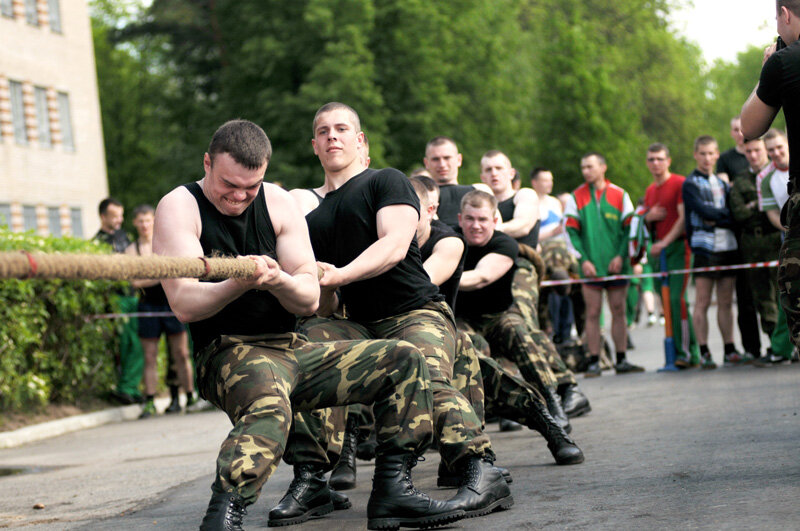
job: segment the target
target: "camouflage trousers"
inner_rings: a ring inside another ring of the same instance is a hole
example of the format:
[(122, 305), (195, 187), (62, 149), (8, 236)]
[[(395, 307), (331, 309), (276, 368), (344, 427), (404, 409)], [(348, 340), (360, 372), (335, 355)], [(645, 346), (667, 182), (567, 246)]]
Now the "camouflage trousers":
[[(344, 335), (348, 337), (402, 339), (416, 345), (425, 359), (430, 373), (433, 398), (434, 430), (440, 454), (444, 462), (449, 465), (468, 455), (482, 455), (492, 450), (490, 440), (482, 431), (482, 424), (470, 403), (452, 384), (455, 355), (457, 345), (456, 330), (451, 311), (445, 303), (431, 302), (419, 309), (378, 321), (361, 323), (340, 319), (314, 319), (304, 322), (299, 329), (313, 340), (324, 340)], [(312, 437), (318, 444), (322, 437), (318, 434), (294, 438), (298, 443), (313, 446)], [(315, 451), (319, 461), (327, 460), (327, 451), (322, 451), (325, 441)], [(307, 427), (312, 422), (308, 417), (304, 421)], [(312, 426), (309, 431), (314, 432), (316, 428)]]
[(216, 478), (212, 488), (215, 492), (236, 491), (249, 504), (255, 502), (263, 485), (275, 470), (283, 453), (289, 432), (293, 410), (308, 411), (319, 408), (354, 403), (374, 403), (379, 453), (422, 453), (432, 442), (432, 398), (429, 373), (420, 352), (409, 342), (384, 340), (311, 343), (301, 334), (288, 333), (256, 336), (221, 336), (196, 356), (200, 395), (227, 413), (234, 427), (222, 444), (217, 460)]
[(531, 357), (543, 358), (547, 364), (558, 385), (567, 384), (577, 384), (575, 376), (563, 361), (551, 339), (541, 330), (538, 313), (539, 297), (539, 285), (537, 271), (526, 258), (518, 258), (516, 263), (517, 267), (512, 285), (512, 293), (514, 301), (512, 308), (523, 318), (528, 327), (534, 349), (531, 353)]
[[(771, 336), (778, 320), (778, 299), (777, 272), (772, 268), (752, 268), (744, 271), (754, 304), (758, 312), (762, 329), (764, 333)], [(744, 233), (740, 237), (741, 247), (741, 253), (744, 258), (745, 262), (754, 262), (775, 260), (781, 246), (781, 237), (779, 232), (759, 235)]]
[(795, 183), (795, 190), (784, 206), (781, 213), (781, 219), (783, 226), (787, 228), (784, 241), (781, 247), (779, 258), (778, 283), (780, 294), (780, 302), (785, 313), (791, 339), (796, 346), (800, 347), (800, 194)]

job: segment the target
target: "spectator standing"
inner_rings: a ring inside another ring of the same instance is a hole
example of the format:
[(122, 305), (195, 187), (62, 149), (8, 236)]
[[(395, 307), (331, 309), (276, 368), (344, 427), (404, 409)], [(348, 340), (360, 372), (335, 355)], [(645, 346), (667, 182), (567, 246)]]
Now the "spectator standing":
[[(573, 246), (579, 255), (582, 277), (589, 278), (630, 273), (631, 266), (628, 254), (629, 228), (634, 209), (627, 191), (606, 179), (607, 165), (606, 160), (600, 153), (590, 152), (581, 159), (581, 169), (585, 182), (570, 195), (565, 211), (568, 233)], [(627, 279), (607, 281), (589, 282), (581, 285), (586, 306), (585, 332), (590, 357), (586, 377), (596, 377), (602, 374), (599, 359), (601, 344), (600, 317), (604, 290), (607, 294), (612, 317), (612, 336), (616, 350), (616, 362), (615, 369), (616, 373), (643, 372), (643, 368), (632, 364), (626, 360), (627, 339), (626, 310)]]
[[(194, 378), (188, 348), (188, 335), (185, 326), (173, 316), (169, 317), (139, 317), (138, 322), (138, 332), (144, 355), (143, 377), (145, 392), (145, 401), (140, 418), (147, 418), (156, 414), (154, 400), (157, 388), (157, 364), (159, 339), (162, 333), (166, 334), (170, 353), (173, 360), (179, 381), (186, 394), (186, 404), (187, 408), (193, 405), (197, 400), (194, 393)], [(153, 255), (152, 246), (154, 218), (155, 211), (151, 205), (140, 205), (133, 210), (133, 222), (138, 234), (137, 240), (128, 246), (126, 254), (137, 256), (149, 256)], [(138, 306), (138, 312), (171, 312), (168, 300), (159, 280), (140, 279), (131, 281), (132, 286), (140, 291)]]
[[(686, 232), (691, 250), (694, 254), (694, 267), (700, 267), (734, 265), (738, 259), (736, 238), (732, 229), (733, 221), (727, 203), (729, 185), (713, 173), (714, 165), (719, 157), (718, 144), (712, 136), (702, 136), (695, 139), (694, 156), (698, 167), (686, 178), (682, 188), (682, 194), (686, 215)], [(702, 369), (713, 369), (717, 367), (708, 348), (708, 324), (707, 315), (713, 289), (716, 283), (718, 324), (724, 343), (725, 354), (741, 356), (734, 347), (732, 300), (736, 277), (732, 270), (695, 273), (696, 300), (693, 321), (699, 344)]]
[(741, 130), (741, 118), (738, 116), (731, 119), (730, 124), (730, 136), (734, 140), (735, 145), (721, 154), (716, 165), (716, 175), (722, 180), (730, 185), (738, 175), (747, 171), (748, 167), (744, 146), (744, 140)]
[(796, 281), (800, 275), (800, 100), (797, 96), (800, 92), (800, 46), (798, 39), (800, 35), (800, 0), (776, 0), (777, 31), (786, 47), (780, 50), (774, 45), (766, 49), (759, 83), (744, 105), (742, 111), (743, 134), (748, 138), (753, 138), (765, 133), (782, 107), (787, 125), (790, 160), (789, 198), (784, 206), (781, 218), (787, 230), (780, 252), (778, 280), (781, 303), (785, 312), (792, 340), (796, 346), (800, 344), (800, 284)]
[[(117, 381), (116, 388), (111, 391), (111, 398), (123, 404), (130, 404), (141, 402), (142, 398), (139, 389), (143, 366), (143, 360), (142, 349), (137, 336), (138, 324), (135, 317), (125, 319), (119, 330), (119, 353), (117, 361)], [(111, 197), (101, 200), (98, 209), (101, 225), (93, 239), (109, 244), (115, 253), (124, 253), (130, 242), (128, 235), (121, 227), (124, 217), (124, 208), (122, 203)], [(116, 309), (124, 314), (135, 312), (137, 307), (137, 298), (128, 290), (124, 290), (113, 295)]]

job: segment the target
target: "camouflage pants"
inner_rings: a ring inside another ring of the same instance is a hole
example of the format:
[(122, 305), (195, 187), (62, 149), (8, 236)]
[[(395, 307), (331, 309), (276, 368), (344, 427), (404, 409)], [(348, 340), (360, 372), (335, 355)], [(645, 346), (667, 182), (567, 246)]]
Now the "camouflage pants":
[(336, 319), (332, 320), (316, 319), (305, 322), (300, 330), (313, 339), (334, 337), (347, 333), (348, 337), (402, 339), (415, 345), (424, 356), (429, 370), (433, 395), (433, 407), (434, 429), (441, 458), (449, 465), (468, 455), (481, 455), (492, 450), (490, 440), (482, 431), (482, 423), (466, 398), (452, 386), (455, 355), (457, 345), (456, 330), (451, 311), (445, 303), (432, 302), (419, 309), (374, 322), (357, 323), (353, 321)]
[(293, 410), (309, 410), (353, 403), (374, 403), (379, 453), (421, 453), (432, 441), (432, 398), (428, 370), (420, 353), (412, 344), (401, 341), (374, 341), (311, 343), (302, 335), (290, 333), (255, 336), (221, 336), (196, 356), (200, 394), (225, 412), (234, 426), (221, 447), (217, 461), (216, 479), (212, 487), (215, 492), (236, 491), (249, 505), (256, 500), (263, 485), (276, 468), (285, 448)]
[(781, 215), (782, 224), (787, 228), (784, 241), (781, 247), (779, 258), (778, 283), (780, 294), (780, 301), (785, 313), (791, 339), (796, 346), (800, 347), (800, 192), (796, 191), (797, 183), (794, 191), (784, 206)]
[(547, 387), (553, 387), (557, 385), (556, 379), (546, 359), (540, 355), (535, 355), (540, 352), (532, 337), (527, 324), (521, 315), (512, 308), (504, 312), (484, 315), (479, 318), (466, 320), (459, 318), (458, 327), (469, 334), (474, 341), (476, 334), (483, 336), (489, 344), (492, 358), (504, 358), (516, 364), (526, 382), (541, 390)]
[(452, 386), (465, 397), (472, 406), (480, 422), (481, 426), (485, 426), (484, 396), (483, 377), (480, 359), (482, 355), (477, 351), (469, 335), (462, 331), (458, 331), (456, 339), (457, 345), (453, 370)]
[[(777, 275), (776, 270), (772, 268), (751, 268), (744, 271), (752, 296), (753, 302), (758, 312), (763, 332), (771, 336), (778, 320), (778, 298)], [(780, 233), (775, 232), (758, 236), (745, 233), (741, 235), (741, 252), (745, 262), (754, 262), (775, 260), (779, 252), (781, 241)]]
[(566, 365), (549, 337), (540, 328), (538, 313), (539, 295), (539, 286), (537, 272), (531, 263), (523, 258), (517, 258), (517, 268), (512, 284), (513, 308), (527, 323), (534, 348), (530, 355), (543, 358), (549, 366), (552, 374), (555, 378), (558, 385), (577, 383), (573, 373)]
[(537, 389), (521, 379), (513, 375), (502, 367), (493, 359), (479, 354), (478, 356), (482, 375), (486, 414), (492, 416), (496, 416), (512, 420), (529, 427), (531, 413), (534, 409), (533, 402), (539, 402), (546, 409), (544, 399)]

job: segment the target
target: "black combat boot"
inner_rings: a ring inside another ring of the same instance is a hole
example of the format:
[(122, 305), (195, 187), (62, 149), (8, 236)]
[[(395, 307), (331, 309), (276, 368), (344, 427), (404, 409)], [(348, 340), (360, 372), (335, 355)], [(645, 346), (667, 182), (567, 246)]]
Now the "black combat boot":
[(458, 492), (449, 502), (456, 508), (464, 510), (465, 517), (469, 518), (488, 514), (496, 510), (502, 510), (510, 508), (514, 502), (507, 484), (500, 471), (493, 464), (493, 457), (488, 453), (483, 456), (471, 456), (463, 458), (460, 469), (462, 477)]
[(464, 511), (454, 507), (452, 503), (433, 500), (427, 495), (419, 491), (414, 487), (411, 477), (411, 470), (416, 464), (418, 458), (412, 454), (401, 454), (397, 455), (377, 455), (372, 489), (368, 504), (368, 530), (394, 530), (401, 526), (425, 528), (438, 527), (464, 518)]
[(570, 433), (572, 429), (568, 418), (562, 406), (561, 399), (557, 392), (555, 387), (545, 387), (542, 392), (548, 411), (557, 424), (563, 428), (566, 433)]
[(321, 516), (332, 512), (334, 508), (329, 488), (323, 472), (317, 465), (309, 464), (301, 464), (294, 467), (294, 477), (287, 492), (278, 504), (269, 513), (268, 525), (272, 527), (298, 524), (306, 521), (315, 516)]
[(200, 526), (200, 531), (241, 531), (243, 518), (246, 512), (243, 498), (234, 492), (224, 492), (222, 493), (214, 492), (209, 503), (206, 514)]
[(340, 493), (333, 489), (329, 487), (330, 495), (334, 510), (343, 510), (348, 509), (353, 506), (347, 495)]
[[(452, 471), (445, 465), (444, 461), (440, 461), (438, 469), (437, 487), (444, 488), (456, 488), (460, 486), (462, 475), (462, 471)], [(513, 483), (513, 478), (509, 470), (506, 468), (495, 466), (496, 469), (499, 470), (507, 484)]]
[(584, 462), (584, 455), (580, 449), (561, 426), (553, 419), (547, 407), (539, 401), (534, 401), (532, 406), (528, 413), (528, 427), (538, 432), (544, 437), (547, 442), (548, 448), (555, 459), (556, 463), (560, 465), (565, 465), (578, 464)]
[(341, 454), (337, 463), (332, 470), (329, 482), (330, 486), (339, 491), (352, 489), (356, 487), (356, 451), (359, 430), (356, 423), (356, 419), (352, 414), (347, 419)]
[(577, 384), (564, 384), (558, 387), (558, 392), (561, 397), (563, 409), (568, 418), (572, 418), (580, 416), (590, 412), (591, 407), (587, 397), (579, 388)]

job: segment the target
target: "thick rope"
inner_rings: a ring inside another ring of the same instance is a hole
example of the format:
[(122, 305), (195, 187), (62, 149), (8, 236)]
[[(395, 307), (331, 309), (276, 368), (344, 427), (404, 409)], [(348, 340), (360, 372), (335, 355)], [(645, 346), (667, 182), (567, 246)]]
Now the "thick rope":
[(251, 260), (244, 260), (233, 258), (202, 258), (153, 256), (74, 254), (64, 254), (30, 253), (24, 252), (0, 252), (0, 279), (27, 279), (32, 278), (59, 279), (118, 280), (184, 278), (196, 278), (206, 280), (221, 280), (229, 278), (249, 278), (255, 272), (256, 264)]

